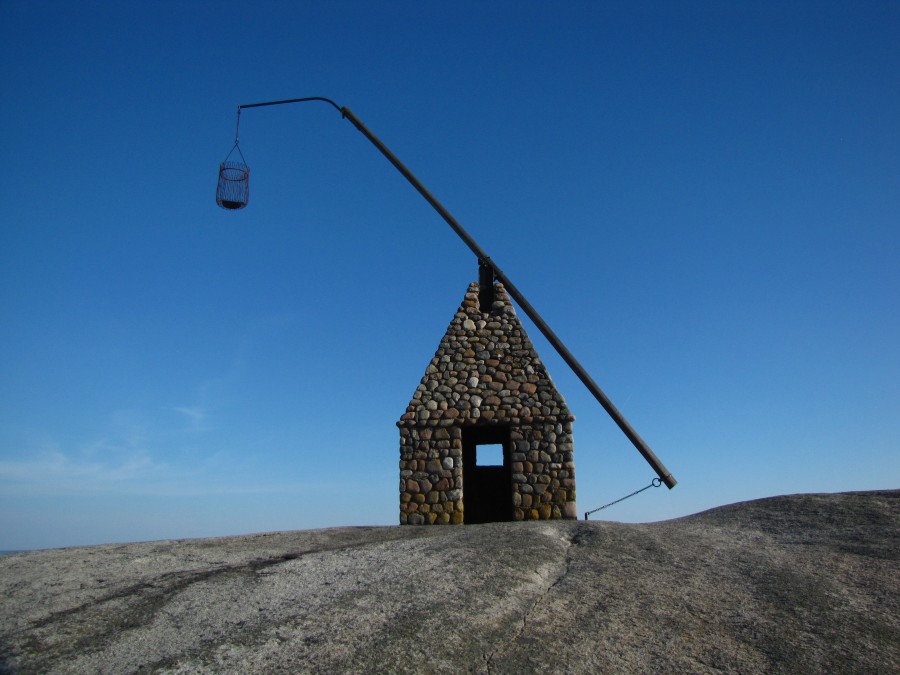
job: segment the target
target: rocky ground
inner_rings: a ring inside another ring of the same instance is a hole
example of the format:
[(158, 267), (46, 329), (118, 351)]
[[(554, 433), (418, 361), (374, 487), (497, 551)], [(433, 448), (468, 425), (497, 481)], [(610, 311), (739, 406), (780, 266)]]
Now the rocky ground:
[(724, 507), (679, 520), (640, 525), (575, 521), (427, 527), (350, 528), (37, 551), (0, 557), (0, 672), (466, 672), (633, 672), (900, 673), (900, 490), (780, 497)]

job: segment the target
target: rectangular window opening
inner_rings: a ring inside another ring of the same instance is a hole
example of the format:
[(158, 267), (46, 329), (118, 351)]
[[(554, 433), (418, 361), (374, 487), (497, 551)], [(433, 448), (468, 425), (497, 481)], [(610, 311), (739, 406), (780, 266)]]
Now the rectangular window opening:
[(480, 444), (476, 446), (476, 453), (475, 462), (476, 466), (504, 466), (504, 448), (503, 444)]

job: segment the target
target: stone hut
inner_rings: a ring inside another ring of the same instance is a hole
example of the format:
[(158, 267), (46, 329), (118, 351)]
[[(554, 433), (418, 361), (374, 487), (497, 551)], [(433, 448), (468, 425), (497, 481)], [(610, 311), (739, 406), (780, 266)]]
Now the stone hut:
[(398, 425), (400, 433), (400, 524), (477, 523), (516, 520), (577, 519), (572, 430), (574, 419), (530, 341), (502, 284), (471, 284)]

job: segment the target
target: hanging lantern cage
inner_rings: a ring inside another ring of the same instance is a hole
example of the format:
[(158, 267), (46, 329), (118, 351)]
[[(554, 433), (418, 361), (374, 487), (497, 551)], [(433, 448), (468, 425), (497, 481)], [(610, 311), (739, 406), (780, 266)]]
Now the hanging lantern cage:
[[(249, 199), (249, 176), (250, 170), (237, 143), (237, 141), (229, 154), (220, 165), (216, 195), (217, 204), (221, 207), (228, 210), (236, 210), (246, 207)], [(240, 159), (231, 158), (236, 149)]]

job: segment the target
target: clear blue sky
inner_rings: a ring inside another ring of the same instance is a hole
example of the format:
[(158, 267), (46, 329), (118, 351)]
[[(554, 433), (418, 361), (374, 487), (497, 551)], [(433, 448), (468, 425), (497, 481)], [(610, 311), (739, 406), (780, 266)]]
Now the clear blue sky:
[[(477, 268), (472, 255), (424, 201), (354, 128), (324, 103), (249, 110), (241, 116), (241, 146), (252, 170), (250, 207), (227, 213), (213, 203), (217, 166), (232, 146), (237, 104), (321, 95), (350, 107), (426, 184), (510, 276), (678, 479), (675, 490), (653, 489), (604, 513), (610, 520), (662, 520), (736, 501), (785, 493), (900, 488), (900, 3), (668, 2), (56, 2), (4, 0), (0, 7), (0, 550), (397, 522), (398, 434), (395, 426)], [(579, 510), (593, 508), (648, 484), (654, 473), (530, 323), (523, 319), (574, 415)]]

